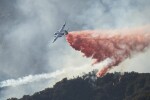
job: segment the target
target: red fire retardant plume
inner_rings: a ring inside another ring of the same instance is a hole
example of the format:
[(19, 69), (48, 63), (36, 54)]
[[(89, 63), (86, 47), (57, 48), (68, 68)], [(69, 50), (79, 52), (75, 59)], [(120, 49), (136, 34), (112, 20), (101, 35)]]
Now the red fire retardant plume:
[(150, 44), (150, 30), (149, 32), (150, 27), (144, 27), (140, 28), (119, 30), (99, 31), (93, 31), (89, 30), (83, 31), (79, 31), (69, 32), (69, 34), (65, 36), (70, 45), (71, 46), (76, 50), (81, 51), (86, 57), (94, 59), (93, 65), (94, 64), (95, 64), (105, 60), (105, 59), (110, 58), (111, 60), (108, 64), (101, 69), (99, 71), (97, 74), (98, 77), (101, 77), (105, 75), (109, 70), (113, 68), (113, 66), (116, 66), (129, 57), (132, 57), (132, 55), (137, 53), (139, 52), (143, 52)]

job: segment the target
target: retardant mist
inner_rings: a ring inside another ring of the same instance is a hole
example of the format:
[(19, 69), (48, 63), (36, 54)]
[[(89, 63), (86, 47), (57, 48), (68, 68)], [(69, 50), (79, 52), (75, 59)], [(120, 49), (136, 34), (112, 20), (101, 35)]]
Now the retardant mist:
[(77, 31), (69, 32), (69, 33), (66, 37), (66, 38), (70, 45), (71, 46), (76, 50), (81, 51), (87, 58), (91, 58), (94, 59), (92, 65), (99, 63), (109, 58), (110, 59), (107, 64), (107, 65), (98, 71), (97, 75), (98, 77), (102, 77), (110, 70), (114, 67), (117, 66), (123, 61), (129, 57), (131, 57), (136, 54), (140, 52), (144, 52), (149, 47), (150, 43), (150, 27), (148, 26), (143, 26), (145, 27), (140, 27), (131, 29), (113, 30), (93, 30)]

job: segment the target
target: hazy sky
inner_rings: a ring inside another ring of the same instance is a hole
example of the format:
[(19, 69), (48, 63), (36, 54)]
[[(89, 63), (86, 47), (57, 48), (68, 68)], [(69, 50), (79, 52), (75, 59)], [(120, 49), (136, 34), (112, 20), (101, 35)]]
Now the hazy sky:
[[(83, 58), (81, 54), (71, 48), (65, 40), (65, 38), (61, 38), (53, 44), (51, 43), (53, 39), (53, 33), (60, 28), (65, 21), (67, 22), (67, 27), (70, 31), (90, 29), (114, 29), (123, 28), (136, 27), (150, 24), (150, 0), (0, 0), (0, 69), (0, 82), (9, 79), (14, 79), (25, 76), (46, 73), (50, 73), (60, 69), (72, 67), (81, 67), (86, 65), (89, 59)], [(149, 66), (150, 64), (149, 60), (150, 58), (150, 50), (142, 54), (136, 55), (133, 59), (125, 61), (121, 66), (126, 66), (122, 68), (127, 71), (150, 72)], [(1, 89), (0, 95), (6, 97), (16, 96), (19, 97), (24, 94), (31, 94), (36, 91), (44, 88), (43, 84), (47, 86), (49, 81), (45, 80), (42, 82), (36, 83), (15, 87), (16, 88), (9, 87), (5, 89)], [(11, 93), (14, 91), (18, 91), (19, 94)], [(38, 85), (39, 89), (36, 89)], [(29, 89), (32, 88), (32, 90)]]

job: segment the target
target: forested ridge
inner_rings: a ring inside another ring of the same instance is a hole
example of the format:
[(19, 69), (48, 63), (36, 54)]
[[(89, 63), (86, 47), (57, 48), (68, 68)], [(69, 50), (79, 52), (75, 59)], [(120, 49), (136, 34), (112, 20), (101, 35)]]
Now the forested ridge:
[(150, 73), (143, 73), (129, 72), (131, 73), (125, 72), (122, 76), (121, 73), (116, 72), (114, 73), (109, 73), (103, 77), (101, 78), (97, 78), (95, 75), (96, 71), (93, 71), (80, 77), (77, 77), (73, 79), (69, 79), (65, 78), (58, 82), (51, 88), (46, 88), (45, 90), (38, 92), (37, 92), (30, 96), (31, 95), (24, 95), (22, 98), (18, 99), (13, 97), (6, 100), (150, 100)]

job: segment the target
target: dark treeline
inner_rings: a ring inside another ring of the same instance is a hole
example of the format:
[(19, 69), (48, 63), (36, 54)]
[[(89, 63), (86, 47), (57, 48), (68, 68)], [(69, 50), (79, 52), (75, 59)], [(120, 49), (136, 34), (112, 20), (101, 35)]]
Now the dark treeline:
[(25, 95), (21, 98), (20, 99), (14, 98), (6, 99), (9, 100), (150, 100), (150, 73), (139, 73), (141, 74), (134, 72), (128, 73), (124, 73), (124, 75), (120, 75), (122, 74), (115, 72), (117, 73), (111, 74), (113, 73), (108, 73), (108, 74), (101, 78), (97, 78), (95, 75), (96, 71), (94, 71), (79, 77), (68, 80), (69, 79), (65, 78), (61, 81), (56, 83), (53, 87), (54, 88), (48, 88), (42, 91), (36, 93), (31, 96), (27, 95)]

